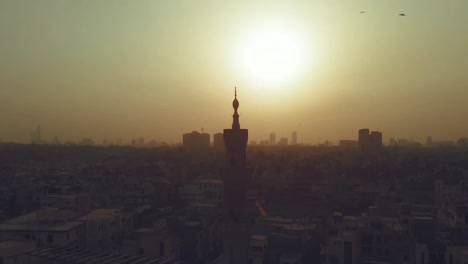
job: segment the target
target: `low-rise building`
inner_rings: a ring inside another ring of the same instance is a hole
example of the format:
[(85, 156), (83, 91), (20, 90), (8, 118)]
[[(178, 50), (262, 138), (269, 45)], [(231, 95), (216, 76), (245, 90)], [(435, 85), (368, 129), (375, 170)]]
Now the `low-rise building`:
[(84, 242), (84, 247), (90, 248), (111, 249), (118, 249), (122, 247), (121, 242), (123, 237), (131, 233), (133, 229), (133, 219), (131, 213), (123, 211), (119, 209), (96, 209), (88, 214), (77, 218), (77, 221), (83, 222), (86, 227), (86, 239)]
[(0, 224), (0, 240), (19, 239), (29, 241), (34, 241), (38, 247), (49, 246), (59, 246), (74, 243), (79, 243), (85, 232), (85, 227), (84, 222), (72, 220), (77, 217), (74, 211), (62, 211), (55, 209), (43, 209), (41, 210), (34, 211), (28, 214), (13, 218)]
[(36, 243), (33, 241), (8, 240), (7, 240), (0, 242), (0, 263), (5, 264), (25, 264), (29, 263), (29, 258), (23, 254), (32, 251), (36, 249)]

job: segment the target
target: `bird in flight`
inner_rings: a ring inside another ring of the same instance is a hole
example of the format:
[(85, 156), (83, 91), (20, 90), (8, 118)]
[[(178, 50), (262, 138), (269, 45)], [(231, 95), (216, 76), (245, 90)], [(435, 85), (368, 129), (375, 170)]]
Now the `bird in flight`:
[(362, 14), (366, 12), (364, 11), (359, 12)]
[(400, 14), (398, 15), (400, 16), (407, 16), (403, 13), (402, 13)]

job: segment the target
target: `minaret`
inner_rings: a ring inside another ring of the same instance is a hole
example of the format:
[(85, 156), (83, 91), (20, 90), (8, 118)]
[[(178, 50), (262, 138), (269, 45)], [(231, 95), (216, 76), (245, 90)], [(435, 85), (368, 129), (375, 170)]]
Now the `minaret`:
[(232, 129), (224, 129), (224, 141), (226, 152), (226, 164), (222, 172), (222, 178), (224, 185), (225, 214), (224, 221), (224, 253), (228, 264), (242, 264), (247, 263), (247, 252), (249, 240), (249, 231), (250, 219), (247, 200), (247, 190), (249, 181), (251, 177), (250, 169), (246, 165), (246, 148), (248, 140), (248, 130), (240, 128), (238, 109), (240, 104), (237, 98), (237, 91), (235, 88), (235, 97), (232, 105), (234, 109)]
[(224, 142), (226, 149), (227, 166), (230, 168), (241, 168), (245, 167), (245, 156), (246, 148), (248, 140), (248, 129), (240, 129), (239, 116), (237, 111), (239, 107), (239, 102), (237, 98), (237, 90), (235, 87), (235, 97), (232, 104), (234, 111), (233, 118), (232, 129), (224, 129)]

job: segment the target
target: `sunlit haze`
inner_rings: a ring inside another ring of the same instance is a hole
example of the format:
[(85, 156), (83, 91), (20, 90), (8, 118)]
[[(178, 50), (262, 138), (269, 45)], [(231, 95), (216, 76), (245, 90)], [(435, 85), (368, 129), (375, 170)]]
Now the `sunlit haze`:
[(293, 80), (300, 72), (305, 70), (304, 66), (304, 62), (309, 60), (306, 53), (307, 49), (312, 50), (313, 46), (306, 47), (304, 40), (300, 38), (301, 35), (294, 26), (288, 25), (285, 21), (273, 22), (267, 21), (261, 26), (257, 27), (253, 26), (249, 33), (242, 38), (238, 57), (240, 58), (239, 65), (241, 73), (245, 73), (246, 77), (256, 82), (256, 86), (265, 93), (271, 92), (276, 89), (286, 89), (292, 84), (288, 82)]
[(271, 131), (279, 137), (290, 137), (292, 131), (297, 131), (300, 143), (336, 142), (341, 139), (357, 139), (357, 129), (368, 127), (383, 132), (385, 143), (389, 137), (423, 139), (430, 135), (436, 140), (455, 140), (468, 134), (468, 74), (468, 0), (439, 1), (434, 0), (268, 1), (113, 1), (0, 0), (0, 141), (30, 142), (30, 132), (40, 125), (46, 141), (56, 136), (63, 141), (92, 138), (97, 141), (122, 139), (127, 141), (139, 137), (176, 143), (182, 141), (182, 134), (196, 130), (214, 134), (232, 126), (234, 87), (238, 89), (240, 125), (249, 129), (249, 140), (265, 140)]

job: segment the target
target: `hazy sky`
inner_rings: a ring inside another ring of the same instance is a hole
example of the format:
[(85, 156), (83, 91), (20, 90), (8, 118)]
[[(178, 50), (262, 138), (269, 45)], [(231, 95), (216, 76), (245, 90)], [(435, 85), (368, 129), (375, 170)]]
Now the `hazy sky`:
[[(292, 131), (297, 129), (299, 141), (316, 143), (327, 140), (355, 139), (359, 128), (366, 127), (383, 131), (385, 142), (389, 137), (422, 139), (431, 134), (435, 140), (452, 139), (468, 135), (468, 0), (348, 0), (265, 1), (101, 0), (0, 0), (0, 138), (4, 141), (29, 141), (30, 132), (40, 123), (47, 141), (56, 135), (62, 140), (77, 140), (89, 136), (96, 140), (121, 138), (125, 140), (140, 137), (176, 142), (181, 141), (182, 133), (203, 129), (210, 134), (231, 126), (233, 87), (238, 86), (241, 127), (249, 128), (251, 140), (266, 139), (270, 131), (275, 131), (278, 137), (290, 137)], [(264, 84), (254, 80), (239, 59), (255, 34), (261, 34), (264, 28), (295, 32), (295, 42), (303, 47), (304, 64), (288, 82)], [(397, 13), (406, 13), (407, 17), (400, 17)]]

